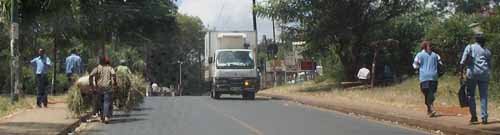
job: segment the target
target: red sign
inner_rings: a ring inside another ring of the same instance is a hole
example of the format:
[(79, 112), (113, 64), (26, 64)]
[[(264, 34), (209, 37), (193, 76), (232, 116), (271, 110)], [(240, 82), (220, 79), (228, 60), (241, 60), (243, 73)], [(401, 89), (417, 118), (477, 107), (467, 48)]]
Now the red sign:
[(310, 61), (302, 61), (300, 66), (301, 68), (301, 70), (314, 70), (315, 69), (315, 65), (314, 62)]

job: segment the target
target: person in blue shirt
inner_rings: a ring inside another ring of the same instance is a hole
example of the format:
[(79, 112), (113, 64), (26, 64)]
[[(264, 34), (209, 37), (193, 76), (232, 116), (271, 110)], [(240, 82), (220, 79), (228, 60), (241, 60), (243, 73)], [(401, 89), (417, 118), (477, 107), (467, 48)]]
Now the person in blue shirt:
[(419, 76), (421, 91), (423, 94), (425, 99), (425, 103), (427, 107), (427, 112), (430, 118), (431, 117), (435, 117), (439, 114), (434, 110), (433, 103), (435, 99), (435, 93), (437, 92), (438, 82), (438, 64), (442, 64), (440, 57), (438, 54), (432, 51), (432, 46), (430, 41), (424, 41), (421, 43), (421, 47), (422, 51), (418, 53), (415, 57), (413, 64), (413, 67), (419, 71)]
[(52, 65), (50, 59), (45, 55), (45, 51), (43, 49), (39, 49), (38, 52), (38, 56), (31, 60), (31, 63), (34, 68), (37, 90), (37, 99), (36, 104), (37, 102), (37, 107), (41, 108), (42, 106), (47, 107), (47, 88), (48, 82), (47, 73), (51, 65)]
[(81, 57), (77, 54), (77, 50), (76, 49), (72, 49), (70, 53), (70, 56), (67, 57), (65, 62), (66, 66), (66, 73), (69, 82), (72, 82), (72, 76), (75, 74), (81, 74), (82, 72), (82, 61)]
[[(462, 72), (465, 65), (466, 67), (466, 77), (467, 91), (469, 99), (469, 109), (471, 116), (470, 122), (474, 123), (478, 122), (476, 111), (475, 92), (476, 87), (479, 87), (481, 114), (482, 123), (487, 125), (488, 121), (487, 103), (488, 93), (488, 84), (490, 76), (491, 60), (491, 54), (490, 50), (485, 47), (486, 39), (482, 33), (477, 33), (475, 37), (476, 43), (466, 46), (463, 53), (460, 63), (462, 66)], [(463, 74), (461, 73), (460, 79), (463, 80)]]

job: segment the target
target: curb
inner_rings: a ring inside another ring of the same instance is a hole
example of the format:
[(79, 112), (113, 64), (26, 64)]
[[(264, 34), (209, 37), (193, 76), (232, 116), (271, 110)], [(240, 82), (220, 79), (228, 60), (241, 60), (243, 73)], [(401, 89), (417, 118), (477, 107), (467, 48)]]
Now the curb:
[(75, 129), (79, 127), (83, 120), (84, 121), (86, 118), (87, 120), (90, 116), (90, 114), (86, 114), (86, 115), (81, 116), (78, 120), (67, 126), (61, 131), (58, 133), (56, 134), (59, 135), (68, 135), (69, 133), (73, 133)]
[(373, 111), (365, 110), (357, 108), (344, 106), (342, 105), (324, 102), (313, 100), (301, 98), (297, 98), (286, 96), (274, 94), (268, 94), (260, 93), (257, 95), (269, 97), (275, 99), (293, 101), (303, 104), (332, 110), (348, 114), (353, 113), (365, 116), (367, 116), (383, 120), (394, 121), (394, 122), (403, 123), (410, 126), (416, 126), (424, 129), (439, 130), (445, 133), (450, 134), (463, 134), (486, 135), (496, 135), (500, 134), (500, 132), (496, 132), (485, 130), (480, 129), (459, 127), (451, 125), (429, 122), (413, 118), (401, 116), (396, 116)]

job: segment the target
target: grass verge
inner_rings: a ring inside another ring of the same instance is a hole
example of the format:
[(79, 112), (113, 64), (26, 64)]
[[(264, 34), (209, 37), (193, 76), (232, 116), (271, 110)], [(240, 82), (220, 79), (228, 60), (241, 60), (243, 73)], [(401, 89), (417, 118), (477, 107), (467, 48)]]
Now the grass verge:
[[(4, 117), (19, 111), (23, 111), (22, 110), (34, 108), (36, 103), (36, 96), (30, 95), (26, 95), (18, 100), (18, 101), (13, 104), (11, 104), (11, 100), (9, 96), (5, 95), (1, 95), (0, 98), (0, 118), (4, 118)], [(56, 96), (49, 96), (48, 99), (49, 104), (54, 103), (58, 103), (63, 102), (66, 95), (60, 95)]]
[(33, 96), (26, 96), (22, 98), (19, 98), (19, 100), (13, 104), (11, 104), (11, 100), (9, 96), (2, 96), (4, 95), (0, 96), (0, 118), (2, 118), (10, 114), (26, 109), (33, 108), (34, 104), (35, 104), (36, 98)]
[[(344, 89), (342, 89), (335, 87), (335, 82), (331, 81), (315, 82), (311, 81), (300, 84), (282, 86), (269, 89), (262, 91), (262, 93), (276, 94), (303, 97), (312, 97), (327, 100), (343, 100), (373, 104), (380, 104), (394, 107), (410, 109), (418, 109), (423, 111), (425, 107), (424, 102), (424, 98), (419, 87), (419, 82), (417, 78), (411, 78), (402, 82), (402, 83), (387, 87), (379, 87), (370, 89), (359, 87)], [(459, 86), (458, 77), (452, 76), (444, 76), (440, 78), (436, 97), (435, 106), (444, 109), (453, 109), (448, 111), (450, 111), (465, 115), (469, 113), (466, 109), (458, 107), (458, 99), (457, 94)], [(498, 106), (498, 99), (490, 98), (489, 107), (489, 113), (491, 114), (492, 118), (500, 116), (500, 109)], [(479, 100), (475, 101), (479, 106)], [(491, 92), (494, 89), (490, 89)]]

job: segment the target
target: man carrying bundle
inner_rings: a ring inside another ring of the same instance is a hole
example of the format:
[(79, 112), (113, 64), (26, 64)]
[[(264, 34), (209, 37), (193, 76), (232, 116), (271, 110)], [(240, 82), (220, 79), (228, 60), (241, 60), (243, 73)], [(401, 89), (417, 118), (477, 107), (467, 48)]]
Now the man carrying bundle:
[(89, 76), (89, 80), (92, 91), (96, 94), (98, 99), (94, 104), (95, 106), (94, 111), (99, 112), (101, 112), (101, 119), (104, 123), (108, 123), (110, 119), (112, 114), (111, 115), (112, 95), (112, 85), (116, 86), (116, 79), (115, 70), (110, 66), (110, 62), (109, 58), (103, 56), (100, 60), (100, 64), (95, 68), (92, 71)]
[(132, 73), (130, 69), (125, 65), (127, 64), (126, 60), (120, 60), (119, 62), (119, 66), (118, 66), (115, 68), (116, 72), (117, 83), (116, 92), (114, 95), (115, 97), (115, 101), (119, 102), (117, 104), (120, 109), (126, 108), (130, 97), (130, 89), (131, 83), (130, 76)]

